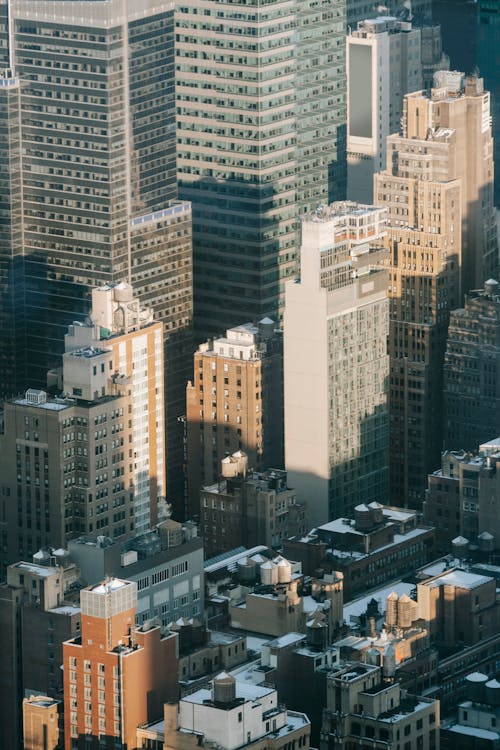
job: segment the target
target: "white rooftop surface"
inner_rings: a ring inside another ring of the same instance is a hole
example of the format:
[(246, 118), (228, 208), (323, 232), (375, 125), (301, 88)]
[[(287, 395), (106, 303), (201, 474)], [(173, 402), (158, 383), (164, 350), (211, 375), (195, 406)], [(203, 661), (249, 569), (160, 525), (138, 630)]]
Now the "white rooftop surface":
[(269, 643), (269, 637), (261, 637), (253, 635), (246, 635), (247, 646), (247, 650), (251, 650), (260, 653), (263, 645)]
[(357, 535), (364, 536), (364, 532), (359, 531), (354, 528), (348, 521), (346, 524), (342, 518), (339, 518), (317, 527), (317, 530), (321, 530), (344, 534), (347, 533), (351, 533)]
[(414, 511), (407, 511), (389, 508), (383, 508), (382, 511), (383, 515), (389, 519), (399, 520), (403, 521), (404, 520), (408, 520), (416, 515)]
[(425, 585), (433, 588), (444, 585), (453, 585), (460, 588), (469, 589), (475, 588), (489, 582), (491, 578), (477, 574), (473, 574), (460, 570), (452, 570), (430, 581), (424, 581), (422, 585)]
[(16, 568), (41, 577), (48, 577), (58, 573), (58, 568), (29, 563), (25, 562), (20, 562), (14, 565)]
[(287, 714), (287, 724), (286, 724), (278, 730), (270, 733), (271, 737), (278, 737), (287, 735), (290, 732), (303, 726), (309, 722), (305, 714), (303, 714), (296, 712), (288, 711)]
[(100, 594), (103, 595), (115, 590), (121, 589), (130, 584), (130, 582), (115, 578), (110, 580), (110, 581), (103, 583), (97, 585), (91, 589), (92, 593)]
[(475, 727), (459, 725), (455, 724), (448, 728), (448, 730), (456, 733), (472, 737), (475, 737), (490, 740), (498, 740), (500, 736), (497, 732), (492, 731)]
[(419, 572), (418, 577), (433, 577), (438, 575), (444, 572), (449, 568), (459, 564), (458, 560), (451, 562), (444, 560), (440, 560), (432, 564), (423, 568)]
[[(379, 717), (378, 721), (383, 721), (389, 723), (393, 723), (408, 717), (408, 712), (402, 712), (400, 713), (396, 713), (393, 715), (386, 718)], [(429, 703), (421, 701), (417, 703), (417, 704), (411, 713), (414, 714), (418, 713), (418, 712), (429, 708)]]
[[(205, 573), (215, 572), (216, 571), (232, 565), (236, 565), (240, 560), (244, 561), (247, 558), (254, 556), (263, 551), (267, 550), (266, 545), (259, 545), (243, 552), (239, 552), (229, 557), (225, 558), (205, 567)], [(262, 561), (266, 561), (268, 558), (262, 558)], [(254, 560), (258, 561), (257, 557), (253, 557)]]
[(82, 610), (78, 607), (70, 605), (63, 605), (58, 607), (57, 607), (50, 610), (52, 613), (66, 615), (72, 615), (79, 614)]
[(278, 647), (281, 648), (290, 645), (294, 643), (299, 643), (305, 639), (305, 635), (293, 632), (291, 632), (273, 639), (268, 642), (270, 646)]
[(387, 597), (394, 591), (399, 597), (406, 593), (408, 596), (415, 587), (412, 583), (397, 582), (385, 587), (374, 591), (369, 594), (344, 605), (343, 611), (344, 621), (348, 623), (353, 619), (358, 617), (365, 612), (369, 602), (374, 599), (380, 603), (382, 612), (385, 611)]
[(18, 405), (34, 407), (48, 410), (57, 411), (62, 410), (68, 408), (73, 405), (73, 403), (67, 402), (51, 401), (47, 401), (43, 403), (34, 403), (29, 401), (25, 398), (17, 398), (19, 399), (14, 399), (14, 403)]
[[(236, 683), (236, 694), (237, 698), (242, 698), (253, 701), (258, 699), (273, 692), (273, 689), (238, 681)], [(210, 689), (201, 689), (191, 694), (186, 696), (181, 700), (192, 703), (202, 704), (207, 700), (211, 700), (212, 694)]]

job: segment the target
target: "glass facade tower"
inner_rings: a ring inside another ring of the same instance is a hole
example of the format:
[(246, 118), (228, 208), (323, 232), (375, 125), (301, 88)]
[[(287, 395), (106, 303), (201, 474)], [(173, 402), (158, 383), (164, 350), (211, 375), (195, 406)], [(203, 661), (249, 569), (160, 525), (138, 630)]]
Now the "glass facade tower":
[[(25, 372), (16, 373), (15, 381), (29, 385), (44, 385), (47, 368), (58, 365), (66, 325), (89, 314), (91, 288), (124, 280), (132, 284), (139, 297), (165, 325), (167, 437), (173, 445), (167, 460), (172, 481), (182, 462), (182, 427), (176, 420), (184, 411), (184, 389), (191, 361), (192, 288), (191, 211), (188, 203), (177, 201), (174, 78), (174, 14), (172, 2), (62, 0), (58, 2), (14, 0), (10, 4), (8, 44), (10, 71), (4, 73), (0, 107), (10, 95), (3, 95), (9, 75), (19, 82), (18, 104), (21, 124), (18, 168), (22, 178), (16, 184), (23, 222), (10, 221), (11, 233), (21, 226), (24, 234), (14, 242), (10, 255), (20, 256), (21, 280), (16, 289), (22, 298), (24, 340), (15, 342), (27, 352)], [(15, 159), (15, 138), (0, 139), (0, 152), (6, 142), (11, 160)], [(2, 254), (5, 259), (9, 253), (8, 242), (2, 237)], [(17, 273), (11, 260), (3, 279)], [(15, 211), (14, 193), (8, 206), (1, 210)], [(15, 120), (15, 106), (11, 106), (13, 124)], [(6, 6), (0, 3), (0, 17)]]
[(182, 197), (193, 202), (193, 225), (195, 312), (198, 331), (208, 336), (247, 319), (279, 314), (283, 305), (285, 280), (297, 273), (300, 215), (313, 207), (345, 195), (345, 129), (346, 107), (345, 76), (345, 0), (313, 1), (276, 0), (244, 3), (187, 0), (179, 5), (177, 21), (177, 97), (179, 190)]

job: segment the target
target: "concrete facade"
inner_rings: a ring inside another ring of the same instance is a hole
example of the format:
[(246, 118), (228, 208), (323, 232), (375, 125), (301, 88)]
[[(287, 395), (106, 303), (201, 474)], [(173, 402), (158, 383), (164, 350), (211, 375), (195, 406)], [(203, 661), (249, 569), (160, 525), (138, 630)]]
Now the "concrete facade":
[(311, 525), (318, 525), (339, 515), (348, 515), (359, 500), (384, 502), (388, 489), (387, 449), (388, 440), (387, 382), (388, 374), (387, 336), (389, 321), (386, 272), (375, 268), (385, 242), (385, 209), (351, 203), (339, 203), (323, 207), (303, 221), (300, 281), (288, 283), (285, 314), (285, 464), (291, 484), (295, 487), (300, 500), (307, 501)]

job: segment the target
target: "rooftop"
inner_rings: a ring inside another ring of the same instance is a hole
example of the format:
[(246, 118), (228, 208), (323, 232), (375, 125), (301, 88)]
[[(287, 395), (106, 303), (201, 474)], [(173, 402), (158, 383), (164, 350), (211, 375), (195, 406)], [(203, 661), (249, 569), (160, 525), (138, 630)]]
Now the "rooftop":
[(455, 569), (442, 574), (428, 581), (425, 581), (421, 584), (432, 588), (445, 585), (452, 585), (459, 588), (470, 589), (476, 588), (490, 582), (492, 578), (481, 575), (469, 573), (459, 569)]
[(90, 588), (90, 591), (95, 594), (103, 595), (108, 594), (115, 590), (122, 589), (131, 584), (129, 581), (125, 581), (117, 578), (111, 578), (110, 580), (94, 586)]

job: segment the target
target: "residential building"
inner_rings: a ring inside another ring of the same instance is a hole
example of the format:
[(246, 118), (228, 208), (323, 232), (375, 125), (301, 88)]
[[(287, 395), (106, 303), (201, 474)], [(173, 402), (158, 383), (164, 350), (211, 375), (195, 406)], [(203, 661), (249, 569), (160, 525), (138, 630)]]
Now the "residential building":
[(407, 21), (402, 21), (390, 16), (381, 16), (374, 19), (360, 21), (347, 37), (348, 111), (347, 150), (347, 194), (349, 199), (373, 204), (373, 174), (386, 168), (386, 140), (389, 135), (399, 131), (403, 107), (403, 98), (406, 93), (421, 90), (423, 81), (422, 64), (422, 31)]
[[(123, 283), (101, 287), (92, 290), (92, 306), (89, 317), (84, 324), (76, 323), (70, 326), (65, 337), (65, 351), (69, 352), (91, 346), (112, 351), (112, 367), (114, 372), (128, 379), (130, 388), (132, 423), (131, 446), (127, 447), (129, 459), (133, 458), (134, 508), (134, 529), (138, 535), (147, 532), (165, 512), (166, 487), (165, 480), (165, 424), (164, 401), (163, 346), (163, 323), (154, 321), (152, 311), (142, 306), (130, 285)], [(121, 438), (120, 446), (126, 446)]]
[(306, 505), (298, 503), (294, 489), (288, 488), (287, 473), (282, 470), (272, 469), (262, 472), (251, 471), (246, 473), (246, 458), (239, 453), (234, 456), (229, 456), (221, 461), (221, 475), (217, 484), (203, 487), (200, 494), (200, 528), (203, 538), (206, 557), (210, 557), (243, 545), (250, 548), (260, 542), (269, 547), (279, 549), (288, 536), (304, 534), (308, 529)]
[(466, 295), (464, 307), (451, 312), (444, 361), (444, 384), (445, 422), (444, 429), (445, 446), (450, 449), (463, 449), (470, 452), (477, 451), (480, 444), (488, 440), (491, 436), (500, 434), (500, 289), (497, 281), (489, 279), (481, 289), (471, 291)]
[(170, 519), (149, 532), (122, 542), (99, 536), (85, 536), (68, 542), (69, 557), (78, 565), (82, 578), (90, 585), (116, 573), (137, 584), (136, 625), (151, 621), (159, 621), (165, 626), (182, 618), (203, 617), (204, 603), (203, 540), (197, 536), (197, 527), (189, 523), (184, 526)]
[(23, 747), (27, 750), (59, 750), (62, 746), (59, 724), (60, 718), (60, 702), (46, 696), (31, 696), (23, 700)]
[(276, 690), (258, 685), (244, 684), (225, 672), (221, 672), (213, 681), (210, 689), (203, 688), (186, 696), (177, 704), (165, 704), (163, 721), (155, 722), (152, 726), (140, 728), (137, 733), (137, 748), (151, 747), (153, 743), (162, 743), (173, 750), (194, 750), (201, 743), (206, 746), (217, 744), (223, 750), (235, 750), (239, 748), (262, 750), (279, 750), (284, 744), (295, 743), (296, 747), (308, 749), (310, 745), (310, 722), (305, 714), (286, 710), (285, 706), (279, 702)]
[(343, 574), (344, 597), (347, 602), (364, 592), (367, 580), (376, 585), (411, 574), (415, 568), (435, 558), (435, 529), (429, 524), (424, 525), (418, 513), (372, 503), (358, 505), (354, 510), (354, 518), (339, 518), (318, 527), (308, 534), (289, 538), (283, 543), (283, 553), (291, 559), (301, 562), (304, 574), (320, 576), (319, 571), (331, 572), (337, 571)]
[[(23, 744), (23, 697), (31, 695), (44, 695), (51, 705), (48, 711), (33, 709), (34, 713), (47, 717), (47, 726), (51, 726), (58, 709), (51, 704), (60, 697), (63, 685), (62, 662), (62, 645), (64, 641), (79, 634), (81, 621), (80, 611), (70, 597), (78, 579), (78, 569), (57, 558), (54, 565), (25, 562), (19, 562), (7, 568), (7, 581), (0, 586), (0, 626), (4, 647), (0, 659), (0, 746), (6, 750), (18, 750)], [(35, 737), (39, 718), (32, 718), (29, 725), (29, 736)], [(48, 737), (55, 737), (52, 728)]]
[(212, 335), (245, 319), (254, 320), (270, 315), (279, 320), (284, 306), (285, 282), (299, 271), (297, 253), (301, 215), (322, 203), (345, 198), (346, 181), (345, 152), (346, 145), (345, 0), (322, 0), (318, 3), (276, 0), (257, 12), (255, 2), (245, 7), (226, 1), (206, 0), (200, 15), (198, 0), (189, 0), (180, 6), (177, 16), (177, 74), (176, 78), (179, 192), (182, 198), (193, 202), (194, 291), (196, 327), (202, 336)]
[(493, 164), (488, 92), (483, 91), (482, 80), (474, 76), (466, 78), (464, 86), (462, 73), (439, 72), (435, 76), (438, 87), (427, 93), (419, 92), (405, 96), (402, 134), (388, 137), (388, 161), (392, 167), (375, 175), (375, 201), (388, 207), (388, 228), (391, 257), (389, 275), (389, 296), (391, 300), (390, 347), (391, 362), (390, 381), (391, 442), (390, 457), (391, 496), (395, 502), (421, 508), (424, 495), (424, 476), (435, 469), (442, 447), (442, 370), (449, 314), (470, 286), (482, 284), (496, 266), (498, 253), (492, 197)]
[(247, 641), (246, 636), (242, 634), (208, 630), (200, 619), (190, 618), (176, 621), (169, 624), (169, 630), (178, 634), (179, 654), (179, 675), (181, 691), (192, 692), (193, 681), (199, 681), (200, 686), (205, 685), (208, 679), (222, 670), (232, 670), (248, 660)]
[(389, 318), (387, 294), (387, 272), (377, 265), (384, 252), (386, 209), (346, 202), (319, 208), (302, 221), (301, 280), (287, 284), (284, 333), (285, 417), (285, 468), (300, 500), (307, 500), (310, 523), (316, 526), (340, 515), (349, 515), (361, 498), (366, 503), (386, 500), (388, 489), (388, 419), (387, 396), (388, 366), (387, 341)]
[(4, 510), (1, 524), (3, 565), (33, 554), (42, 547), (66, 548), (68, 540), (77, 536), (96, 532), (117, 538), (133, 535), (135, 509), (134, 504), (133, 465), (124, 449), (132, 432), (128, 416), (131, 405), (128, 379), (113, 374), (112, 353), (102, 348), (87, 347), (64, 354), (63, 379), (63, 397), (49, 397), (45, 391), (29, 388), (22, 397), (5, 402), (3, 432), (0, 436), (0, 466), (2, 506)]
[(3, 26), (2, 105), (7, 114), (8, 143), (3, 145), (2, 180), (9, 187), (2, 205), (6, 229), (2, 249), (2, 285), (8, 287), (4, 311), (11, 316), (5, 346), (13, 344), (27, 354), (5, 355), (12, 365), (18, 363), (22, 370), (8, 378), (1, 395), (11, 397), (30, 385), (44, 387), (46, 370), (59, 364), (65, 327), (87, 315), (91, 288), (124, 280), (132, 284), (140, 299), (164, 325), (168, 439), (171, 443), (169, 481), (182, 490), (182, 426), (176, 418), (183, 413), (183, 388), (191, 366), (192, 282), (191, 211), (189, 203), (177, 201), (174, 69), (174, 2), (126, 3), (110, 0), (98, 4), (85, 0), (78, 7), (70, 0), (51, 5), (22, 0), (14, 5), (2, 0), (0, 18), (9, 18)]
[(327, 703), (324, 715), (320, 750), (335, 750), (346, 747), (352, 748), (364, 745), (381, 750), (389, 745), (404, 747), (408, 750), (439, 750), (440, 744), (439, 732), (440, 714), (439, 701), (409, 694), (401, 689), (399, 682), (394, 681), (394, 653), (390, 651), (386, 653), (383, 667), (369, 664), (349, 663), (330, 673), (327, 679)]
[(194, 380), (188, 383), (186, 392), (188, 483), (189, 496), (188, 517), (199, 514), (200, 488), (218, 481), (220, 462), (226, 455), (242, 450), (248, 458), (248, 466), (259, 471), (270, 467), (283, 468), (283, 337), (273, 320), (264, 317), (257, 325), (248, 323), (226, 331), (226, 335), (201, 345), (194, 356)]
[(97, 747), (105, 737), (106, 747), (135, 747), (137, 726), (161, 715), (163, 701), (177, 697), (178, 681), (178, 661), (176, 651), (176, 636), (171, 633), (163, 633), (159, 627), (134, 626), (137, 597), (136, 583), (113, 578), (81, 591), (80, 600), (82, 615), (81, 636), (63, 644), (64, 671), (64, 732), (66, 749)]

